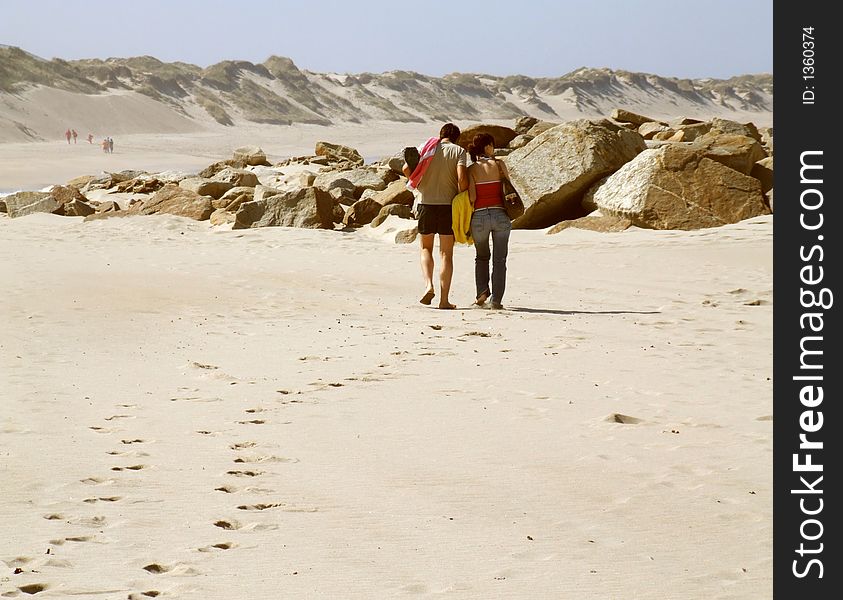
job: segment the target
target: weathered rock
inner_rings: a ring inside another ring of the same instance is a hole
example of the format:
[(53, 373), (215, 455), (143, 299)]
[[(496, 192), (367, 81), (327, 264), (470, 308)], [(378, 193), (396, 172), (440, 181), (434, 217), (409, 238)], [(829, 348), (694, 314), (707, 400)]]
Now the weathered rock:
[(751, 137), (737, 134), (719, 134), (712, 131), (696, 139), (690, 147), (707, 157), (747, 175), (751, 172), (754, 164), (767, 156), (760, 143)]
[(534, 138), (548, 130), (559, 125), (559, 123), (544, 121), (537, 121), (529, 130), (524, 133)]
[(164, 182), (154, 177), (143, 176), (118, 183), (116, 187), (116, 191), (122, 193), (154, 193), (164, 186)]
[(758, 142), (762, 144), (762, 137), (755, 125), (751, 122), (744, 124), (726, 119), (715, 117), (710, 122), (711, 128), (709, 132), (721, 134), (730, 134), (741, 135), (753, 138)]
[(774, 208), (773, 189), (771, 189), (766, 193), (765, 197), (771, 213), (774, 212)]
[(7, 212), (10, 218), (15, 218), (37, 213), (52, 213), (62, 205), (48, 192), (40, 192), (24, 191), (13, 194), (4, 197)]
[(95, 212), (98, 213), (111, 212), (115, 212), (121, 210), (120, 205), (116, 202), (112, 200), (107, 200), (100, 203), (96, 208)]
[(699, 137), (709, 132), (711, 128), (711, 123), (702, 122), (700, 123), (692, 123), (680, 125), (675, 128), (676, 131), (683, 131), (683, 141), (693, 141)]
[(259, 184), (257, 176), (250, 171), (243, 169), (236, 169), (231, 167), (227, 167), (214, 175), (210, 180), (230, 184), (234, 187), (254, 187)]
[(355, 165), (361, 166), (365, 163), (364, 159), (356, 149), (338, 144), (333, 144), (328, 142), (318, 141), (315, 147), (315, 155), (322, 156), (335, 161), (345, 160), (350, 162)]
[(398, 231), (395, 235), (395, 244), (406, 244), (413, 243), (417, 237), (418, 233), (418, 228), (416, 226), (409, 229), (405, 230)]
[(60, 206), (63, 206), (68, 203), (74, 201), (86, 202), (87, 198), (76, 188), (71, 186), (65, 186), (55, 185), (49, 190), (49, 194), (57, 201)]
[[(354, 196), (356, 186), (340, 172), (329, 172), (318, 175), (314, 180), (312, 185), (329, 192), (336, 192), (342, 195)], [(335, 193), (334, 198), (338, 197)]]
[(97, 179), (97, 176), (91, 175), (84, 175), (69, 180), (66, 184), (68, 186), (74, 187), (80, 190), (86, 186), (91, 182)]
[(392, 182), (384, 190), (376, 192), (373, 198), (383, 206), (394, 204), (399, 204), (412, 206), (414, 200), (414, 196), (411, 190), (407, 189), (406, 185), (407, 181), (405, 177)]
[(581, 199), (592, 183), (616, 170), (646, 148), (644, 139), (636, 132), (618, 127), (605, 120), (599, 121), (577, 120), (568, 122), (548, 130), (523, 147), (512, 152), (506, 159), (512, 182), (525, 204), (526, 212), (513, 223), (518, 228), (542, 228), (551, 226), (561, 221), (582, 216)]
[(96, 212), (95, 208), (82, 200), (74, 199), (63, 204), (62, 209), (62, 213), (66, 216), (78, 216), (85, 217)]
[(223, 194), (234, 187), (232, 183), (224, 181), (220, 181), (209, 179), (196, 177), (185, 179), (179, 182), (178, 186), (186, 190), (192, 191), (201, 196), (209, 196), (216, 199), (221, 198)]
[(313, 185), (326, 190), (330, 190), (339, 186), (345, 191), (349, 191), (348, 184), (339, 182), (342, 178), (351, 184), (351, 194), (355, 199), (359, 199), (365, 189), (372, 189), (377, 191), (384, 190), (389, 183), (397, 179), (397, 175), (390, 169), (383, 167), (378, 168), (362, 167), (344, 171), (321, 173), (315, 179)]
[(219, 199), (212, 200), (212, 204), (216, 209), (223, 208), (229, 211), (236, 211), (242, 203), (254, 200), (255, 187), (241, 186), (230, 189)]
[(637, 131), (645, 140), (651, 139), (658, 133), (665, 131), (669, 129), (666, 125), (658, 122), (647, 122), (640, 125)]
[(761, 142), (767, 152), (768, 156), (773, 156), (774, 153), (773, 148), (773, 127), (764, 127), (758, 130), (761, 137)]
[(334, 201), (327, 192), (315, 187), (310, 187), (276, 195), (242, 204), (236, 213), (233, 229), (238, 229), (274, 226), (333, 229)]
[(243, 169), (247, 164), (246, 160), (227, 159), (227, 160), (215, 162), (204, 169), (197, 174), (197, 177), (209, 179), (218, 173), (228, 168)]
[(344, 205), (338, 202), (334, 204), (332, 214), (332, 219), (333, 223), (339, 224), (343, 223), (345, 215), (346, 209), (342, 206)]
[(529, 116), (522, 116), (515, 120), (515, 124), (514, 129), (517, 135), (522, 135), (527, 133), (535, 124), (539, 122), (539, 119)]
[(703, 123), (704, 122), (696, 118), (682, 117), (678, 117), (668, 121), (668, 125), (672, 127), (677, 127), (683, 125), (690, 125)]
[(609, 177), (594, 193), (594, 199), (602, 214), (628, 218), (637, 226), (656, 229), (678, 229), (687, 230), (719, 226), (768, 213), (758, 181), (684, 147), (669, 145), (660, 148), (645, 150)]
[(602, 232), (619, 232), (627, 229), (633, 224), (630, 219), (623, 217), (602, 215), (598, 216), (589, 215), (575, 220), (564, 221), (554, 226), (548, 230), (547, 234), (555, 234), (569, 228), (574, 228)]
[(214, 226), (223, 225), (235, 222), (235, 213), (222, 208), (214, 211), (209, 218), (210, 225)]
[(148, 199), (142, 203), (138, 211), (141, 215), (160, 214), (168, 214), (187, 217), (199, 221), (207, 220), (214, 210), (211, 197), (201, 195), (192, 190), (172, 184), (168, 184)]
[(351, 205), (349, 209), (345, 213), (343, 223), (347, 226), (360, 226), (369, 224), (379, 213), (384, 206), (372, 199), (361, 199)]
[(656, 119), (644, 116), (619, 108), (615, 108), (611, 114), (611, 118), (617, 121), (634, 124), (637, 127), (649, 122), (660, 122)]
[(118, 210), (116, 211), (112, 211), (98, 212), (84, 217), (83, 222), (88, 222), (114, 218), (121, 218), (125, 217), (136, 216), (140, 214), (135, 211), (123, 210)]
[(653, 134), (650, 139), (656, 141), (670, 141), (673, 136), (677, 133), (677, 130), (670, 128), (666, 128)]
[(754, 165), (749, 175), (757, 179), (758, 179), (761, 184), (762, 193), (766, 193), (773, 188), (773, 157), (767, 157), (757, 161)]
[(492, 136), (496, 148), (506, 148), (509, 144), (518, 134), (515, 130), (505, 126), (489, 124), (477, 124), (472, 125), (461, 131), (457, 144), (467, 149), (475, 135), (482, 133), (488, 134)]
[(398, 153), (388, 158), (386, 162), (386, 166), (392, 170), (396, 175), (403, 175), (402, 169), (405, 161), (404, 160), (403, 152), (398, 152)]
[(262, 149), (256, 146), (243, 146), (234, 150), (233, 157), (234, 161), (242, 161), (245, 166), (269, 166), (270, 164), (267, 159), (266, 155)]
[(258, 185), (254, 187), (253, 197), (253, 201), (261, 201), (268, 197), (278, 195), (284, 193), (284, 190), (267, 186), (262, 185)]
[(520, 134), (514, 138), (510, 142), (508, 148), (514, 150), (520, 148), (524, 146), (534, 139), (534, 136), (526, 134)]
[(413, 219), (411, 207), (403, 204), (391, 204), (389, 205), (383, 206), (379, 212), (369, 225), (372, 227), (377, 227), (385, 221), (387, 217), (394, 215), (404, 219)]

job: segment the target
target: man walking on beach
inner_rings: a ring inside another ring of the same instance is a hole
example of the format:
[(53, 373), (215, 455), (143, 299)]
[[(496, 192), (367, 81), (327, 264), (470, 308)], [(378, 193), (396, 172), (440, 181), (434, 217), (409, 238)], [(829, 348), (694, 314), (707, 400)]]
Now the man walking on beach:
[(65, 136), (68, 144), (72, 143), (71, 142), (71, 130), (68, 128), (65, 133)]
[(78, 134), (74, 128), (73, 130), (72, 128), (71, 133), (73, 139), (73, 143), (76, 144), (77, 142), (77, 140)]
[(433, 249), (435, 235), (439, 235), (440, 258), (442, 262), (440, 270), (440, 309), (456, 309), (455, 305), (448, 301), (453, 272), (453, 260), (454, 234), (452, 228), (452, 201), (455, 196), (468, 188), (466, 151), (456, 144), (461, 132), (454, 123), (446, 123), (440, 130), (439, 137), (430, 138), (419, 150), (420, 158), (418, 165), (412, 172), (405, 161), (402, 170), (408, 178), (407, 188), (419, 191), (420, 198), (418, 209), (418, 228), (420, 243), (420, 262), (426, 289), (420, 300), (422, 304), (429, 305), (435, 295), (433, 279), (434, 269)]

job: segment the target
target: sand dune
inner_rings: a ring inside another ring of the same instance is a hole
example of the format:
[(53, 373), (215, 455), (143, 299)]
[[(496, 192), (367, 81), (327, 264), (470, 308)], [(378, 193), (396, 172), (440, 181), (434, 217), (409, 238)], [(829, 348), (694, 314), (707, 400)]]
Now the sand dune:
[(397, 597), (641, 599), (770, 597), (772, 588), (772, 216), (695, 232), (627, 231), (610, 235), (571, 229), (551, 237), (540, 231), (512, 232), (506, 312), (471, 309), (473, 248), (457, 247), (454, 290), (458, 311), (439, 311), (417, 304), (420, 283), (416, 245), (395, 246), (370, 229), (349, 233), (279, 228), (233, 231), (175, 217), (158, 216), (96, 221), (42, 214), (0, 221), (0, 269), (4, 340), (0, 362), (0, 453), (5, 457), (0, 532), (0, 594), (6, 597), (203, 598), (393, 598)]

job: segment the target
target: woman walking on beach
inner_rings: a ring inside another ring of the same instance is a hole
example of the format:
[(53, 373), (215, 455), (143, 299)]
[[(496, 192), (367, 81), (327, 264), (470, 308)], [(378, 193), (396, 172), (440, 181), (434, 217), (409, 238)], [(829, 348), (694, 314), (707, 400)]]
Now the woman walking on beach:
[[(505, 164), (494, 158), (494, 139), (490, 134), (480, 133), (475, 135), (468, 148), (473, 164), (468, 168), (469, 198), (473, 207), (470, 228), (476, 251), (475, 263), (476, 305), (481, 306), (491, 297), (491, 309), (503, 309), (502, 300), (505, 293), (508, 246), (511, 229), (511, 222), (504, 207), (502, 194), (501, 175), (508, 177), (508, 172)], [(489, 286), (490, 278), (490, 256), (492, 260), (491, 291)], [(490, 252), (490, 236), (492, 243)]]
[(420, 300), (422, 304), (429, 305), (435, 295), (433, 278), (434, 272), (434, 261), (433, 254), (434, 238), (438, 233), (441, 263), (440, 274), (440, 309), (455, 309), (456, 305), (450, 303), (449, 294), (453, 272), (453, 259), (454, 235), (452, 228), (452, 200), (459, 193), (467, 189), (466, 151), (456, 144), (461, 132), (454, 123), (446, 123), (440, 130), (439, 136), (430, 138), (419, 150), (420, 158), (418, 165), (412, 172), (405, 161), (402, 170), (409, 180), (407, 186), (410, 190), (418, 190), (420, 197), (418, 211), (418, 228), (420, 243), (420, 262), (426, 289)]

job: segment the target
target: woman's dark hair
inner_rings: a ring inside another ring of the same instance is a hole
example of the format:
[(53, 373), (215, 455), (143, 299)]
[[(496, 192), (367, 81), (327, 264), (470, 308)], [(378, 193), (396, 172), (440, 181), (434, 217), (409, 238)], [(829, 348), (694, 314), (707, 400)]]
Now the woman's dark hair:
[(490, 144), (494, 145), (494, 140), (493, 136), (487, 133), (477, 133), (468, 146), (468, 151), (472, 160), (476, 163), (478, 155), (483, 155), (486, 146)]
[(456, 144), (461, 134), (459, 127), (452, 123), (445, 123), (440, 130), (439, 136), (441, 140), (443, 138), (448, 138), (452, 143)]

